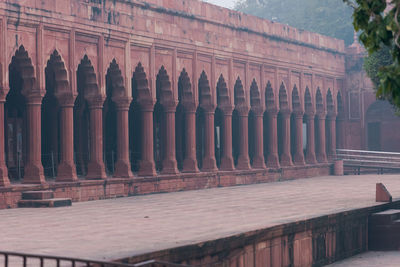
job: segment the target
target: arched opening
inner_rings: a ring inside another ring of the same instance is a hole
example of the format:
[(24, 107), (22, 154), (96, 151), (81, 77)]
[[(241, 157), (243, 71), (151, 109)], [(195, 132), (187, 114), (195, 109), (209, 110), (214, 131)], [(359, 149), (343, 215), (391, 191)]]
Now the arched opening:
[(296, 131), (298, 130), (302, 131), (303, 126), (301, 129), (297, 129), (296, 124), (296, 116), (300, 116), (298, 115), (303, 113), (302, 112), (299, 94), (298, 90), (296, 85), (294, 85), (292, 92), (292, 111), (290, 121), (290, 127), (291, 131), (290, 131), (291, 151), (291, 155), (293, 159), (295, 158), (296, 148), (298, 144), (297, 143), (296, 139), (297, 135), (301, 134), (303, 134)]
[(215, 118), (214, 122), (215, 126), (215, 133), (216, 137), (215, 146), (215, 152), (217, 167), (221, 169), (221, 160), (224, 154), (224, 150), (227, 148), (224, 148), (225, 139), (224, 130), (225, 132), (224, 125), (224, 113), (230, 105), (230, 103), (227, 86), (223, 76), (221, 73), (218, 80), (216, 89), (217, 95), (217, 107), (215, 111)]
[(232, 154), (234, 162), (234, 165), (237, 166), (238, 164), (238, 159), (241, 152), (240, 149), (240, 143), (242, 136), (241, 137), (240, 118), (240, 110), (245, 104), (246, 106), (245, 99), (245, 95), (242, 83), (240, 77), (238, 77), (235, 83), (234, 88), (234, 103), (235, 107), (232, 114)]
[(164, 103), (171, 99), (172, 94), (170, 86), (171, 86), (168, 75), (166, 70), (163, 65), (159, 71), (157, 76), (156, 83), (156, 103), (154, 109), (153, 117), (154, 145), (154, 158), (157, 171), (162, 171), (163, 167), (163, 161), (165, 157), (166, 141), (166, 134), (167, 136), (166, 127), (166, 116)]
[(337, 107), (338, 115), (336, 119), (336, 126), (337, 124), (336, 131), (336, 148), (344, 148), (343, 142), (344, 142), (342, 133), (343, 129), (342, 121), (344, 120), (344, 108), (342, 100), (342, 97), (340, 92), (338, 92), (337, 97)]
[(55, 50), (47, 63), (47, 66), (45, 70), (45, 85), (46, 93), (42, 101), (41, 112), (42, 130), (41, 128), (42, 138), (42, 162), (45, 176), (54, 178), (57, 174), (57, 166), (59, 162), (60, 156), (59, 152), (60, 150), (60, 108), (55, 94), (57, 89), (56, 72), (61, 71), (57, 67), (62, 63), (60, 55)]
[[(304, 104), (306, 116), (308, 114), (312, 114), (313, 112), (312, 99), (310, 91), (308, 87), (306, 87), (304, 98)], [(308, 140), (309, 136), (307, 125), (307, 122), (305, 117), (303, 117), (303, 150), (305, 154), (306, 152), (306, 148), (310, 140)]]
[[(318, 87), (316, 94), (316, 111), (317, 115), (319, 114), (323, 114), (324, 112), (324, 108), (322, 94), (319, 88)], [(316, 116), (315, 119), (315, 138), (316, 142), (315, 143), (315, 149), (316, 151), (320, 151), (320, 145), (321, 147), (319, 140), (321, 140), (320, 133), (319, 134), (320, 125), (320, 121), (318, 118), (318, 116)]]
[(278, 140), (278, 154), (280, 159), (282, 160), (282, 156), (284, 153), (284, 146), (287, 145), (291, 145), (289, 144), (284, 144), (284, 142), (290, 142), (290, 138), (289, 136), (289, 140), (285, 140), (284, 135), (284, 117), (284, 113), (289, 111), (289, 107), (287, 93), (286, 89), (283, 83), (282, 83), (279, 90), (279, 111), (277, 119)]
[(111, 63), (107, 71), (106, 78), (106, 98), (103, 105), (103, 154), (105, 167), (107, 174), (111, 175), (114, 174), (115, 168), (115, 164), (117, 160), (117, 108), (116, 104), (113, 99), (117, 95), (123, 95), (123, 81), (122, 77), (121, 72), (118, 65), (114, 59)]
[(256, 146), (261, 145), (257, 143), (256, 122), (256, 112), (260, 113), (262, 109), (260, 93), (258, 87), (257, 83), (255, 79), (254, 78), (250, 87), (250, 103), (251, 109), (248, 116), (248, 147), (250, 164), (253, 166), (253, 163), (256, 152)]
[(76, 163), (77, 175), (84, 176), (88, 173), (87, 165), (90, 159), (90, 143), (91, 138), (90, 133), (90, 115), (88, 102), (86, 96), (95, 87), (97, 87), (96, 83), (96, 79), (93, 67), (86, 54), (78, 66), (77, 75), (77, 87), (78, 95), (74, 104), (74, 150)]
[(188, 74), (184, 68), (180, 75), (178, 82), (178, 105), (176, 109), (175, 120), (175, 126), (176, 158), (177, 162), (178, 170), (183, 171), (183, 163), (187, 156), (186, 154), (186, 147), (187, 143), (186, 136), (186, 132), (188, 129), (186, 123), (187, 109), (193, 107), (195, 105), (191, 87), (190, 79)]
[(267, 159), (269, 151), (269, 141), (268, 143), (270, 131), (269, 124), (268, 111), (273, 109), (275, 108), (274, 93), (270, 81), (268, 81), (265, 90), (265, 102), (266, 110), (263, 115), (263, 133), (264, 145), (263, 149), (265, 162), (267, 162)]
[(129, 112), (129, 142), (130, 156), (131, 168), (132, 172), (138, 172), (140, 167), (140, 162), (142, 158), (142, 139), (143, 141), (142, 132), (143, 123), (142, 120), (142, 108), (139, 102), (139, 96), (140, 92), (148, 92), (148, 83), (144, 69), (140, 63), (138, 63), (137, 67), (136, 67), (131, 80), (132, 84), (132, 101), (130, 105)]
[(23, 76), (24, 73), (33, 73), (33, 68), (27, 52), (22, 45), (15, 53), (9, 66), (9, 80), (10, 90), (6, 96), (4, 120), (6, 164), (8, 168), (9, 176), (11, 180), (21, 180), (24, 175), (24, 166), (26, 161), (27, 145), (27, 124), (26, 103), (26, 99), (23, 93), (25, 86), (28, 86), (28, 81), (23, 80), (28, 77)]
[[(334, 151), (330, 151), (330, 141), (332, 137), (332, 131), (331, 127), (332, 127), (328, 119), (325, 121), (326, 133), (325, 131), (326, 149), (327, 153), (332, 154), (333, 152)], [(326, 97), (326, 104), (327, 112), (328, 116), (332, 114), (334, 114), (334, 106), (332, 94), (330, 89), (329, 88)]]

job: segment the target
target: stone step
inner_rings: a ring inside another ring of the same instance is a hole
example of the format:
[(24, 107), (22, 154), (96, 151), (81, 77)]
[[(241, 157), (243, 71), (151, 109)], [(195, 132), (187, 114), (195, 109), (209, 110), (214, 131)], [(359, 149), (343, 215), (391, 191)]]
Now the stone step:
[(52, 198), (50, 199), (26, 199), (28, 200), (23, 199), (18, 202), (18, 207), (23, 208), (32, 208), (53, 207), (60, 207), (71, 206), (73, 201), (69, 198)]
[(53, 198), (53, 191), (48, 190), (45, 190), (41, 191), (28, 191), (22, 192), (22, 199), (25, 200), (40, 200), (49, 199)]
[(369, 219), (369, 224), (372, 225), (386, 225), (391, 224), (395, 221), (400, 219), (400, 210), (398, 209), (390, 209), (385, 211), (372, 214), (371, 215)]

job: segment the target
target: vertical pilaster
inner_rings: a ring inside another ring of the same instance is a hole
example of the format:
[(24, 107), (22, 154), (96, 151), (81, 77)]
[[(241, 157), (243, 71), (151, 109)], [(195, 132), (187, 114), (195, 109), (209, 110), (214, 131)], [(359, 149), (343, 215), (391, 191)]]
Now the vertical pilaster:
[[(4, 128), (1, 128), (0, 135), (0, 187), (5, 187), (10, 185), (10, 182), (8, 176), (8, 170), (5, 161), (5, 147), (4, 132)], [(4, 125), (4, 106), (5, 100), (1, 98), (0, 103), (0, 125)]]
[(154, 107), (151, 105), (143, 105), (142, 108), (142, 142), (141, 147), (142, 157), (140, 162), (139, 173), (138, 171), (139, 176), (156, 176), (154, 157), (153, 150), (154, 146), (153, 133), (153, 113)]
[(230, 108), (227, 108), (223, 109), (223, 142), (222, 147), (223, 153), (221, 159), (220, 169), (225, 171), (229, 171), (234, 169), (234, 164), (232, 154), (232, 109)]
[(315, 128), (314, 124), (315, 116), (313, 113), (306, 113), (305, 117), (306, 121), (307, 129), (307, 136), (306, 155), (306, 162), (309, 164), (313, 164), (317, 163), (316, 159), (315, 150)]
[(281, 132), (282, 138), (282, 152), (280, 156), (280, 162), (281, 166), (289, 166), (293, 165), (292, 161), (290, 147), (291, 149), (290, 130), (290, 112), (288, 111), (283, 111), (281, 112), (282, 120), (282, 134)]
[(327, 116), (328, 128), (329, 133), (328, 146), (328, 152), (327, 150), (328, 157), (331, 161), (332, 160), (336, 158), (336, 116), (333, 114)]
[(217, 169), (215, 156), (215, 152), (214, 121), (214, 111), (208, 110), (206, 111), (205, 112), (205, 144), (203, 161), (203, 165), (202, 170), (205, 171), (216, 171)]
[(337, 130), (337, 147), (340, 149), (344, 149), (345, 147), (345, 142), (344, 125), (344, 118), (339, 115), (337, 118), (336, 124)]
[(167, 107), (165, 111), (166, 125), (166, 129), (165, 158), (164, 158), (162, 166), (163, 166), (162, 171), (163, 174), (176, 174), (179, 172), (177, 166), (176, 157), (175, 134), (175, 113), (176, 107), (174, 106), (170, 106), (172, 107)]
[(240, 135), (240, 144), (238, 160), (237, 169), (242, 170), (246, 170), (250, 169), (250, 163), (248, 149), (248, 111), (249, 110), (245, 109), (239, 112), (239, 116), (240, 132), (239, 137)]
[(45, 183), (43, 168), (41, 160), (41, 102), (42, 96), (35, 96), (27, 98), (27, 123), (28, 127), (27, 132), (28, 145), (27, 150), (27, 162), (25, 166), (24, 173), (23, 183), (36, 184), (41, 184)]
[(255, 144), (253, 162), (253, 166), (251, 166), (255, 169), (264, 169), (266, 168), (265, 163), (263, 151), (264, 146), (263, 139), (263, 115), (262, 111), (258, 111), (260, 112), (255, 112), (255, 130), (254, 128), (255, 134)]
[(88, 100), (89, 104), (90, 122), (90, 160), (88, 164), (88, 172), (86, 178), (89, 179), (105, 179), (106, 177), (105, 168), (103, 160), (103, 126), (102, 111), (104, 98), (100, 96), (95, 98)]
[(293, 159), (294, 164), (297, 165), (303, 165), (305, 164), (303, 148), (303, 112), (299, 112), (294, 114), (295, 122), (295, 153)]
[(269, 110), (268, 112), (267, 110), (268, 124), (268, 128), (269, 132), (268, 137), (268, 150), (267, 163), (267, 167), (272, 168), (280, 168), (278, 152), (278, 147), (277, 126), (277, 111), (275, 110)]
[(317, 129), (318, 134), (317, 138), (318, 144), (317, 149), (317, 153), (316, 157), (318, 162), (323, 163), (327, 162), (326, 151), (326, 132), (325, 125), (326, 115), (324, 114), (317, 114), (316, 117), (318, 122)]
[(186, 153), (185, 158), (183, 162), (183, 172), (197, 172), (199, 171), (197, 166), (196, 151), (196, 131), (195, 114), (195, 110), (193, 110), (187, 109), (185, 114), (186, 126), (185, 136), (186, 144), (185, 151)]
[(128, 115), (130, 102), (130, 98), (125, 98), (117, 101), (116, 100), (117, 114), (117, 161), (115, 165), (115, 171), (113, 176), (121, 178), (129, 178), (133, 177), (131, 170), (130, 162), (129, 157), (129, 126)]
[(74, 105), (73, 96), (67, 100), (61, 101), (60, 114), (61, 115), (60, 122), (60, 146), (61, 144), (60, 162), (57, 169), (57, 176), (56, 181), (69, 182), (77, 180), (76, 167), (74, 163), (74, 151), (73, 147), (74, 141), (74, 132), (73, 113), (73, 109)]

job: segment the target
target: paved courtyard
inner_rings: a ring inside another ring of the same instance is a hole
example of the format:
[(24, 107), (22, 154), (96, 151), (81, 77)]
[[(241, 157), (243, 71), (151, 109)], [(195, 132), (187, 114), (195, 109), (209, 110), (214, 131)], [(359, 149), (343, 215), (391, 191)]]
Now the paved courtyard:
[(372, 251), (357, 255), (348, 259), (343, 260), (327, 266), (328, 267), (351, 267), (355, 266), (370, 267), (400, 267), (400, 251), (388, 251), (382, 252)]
[(375, 182), (383, 182), (395, 198), (400, 196), (400, 175), (366, 175), (364, 176), (320, 177), (254, 185), (141, 196), (89, 202), (73, 203), (72, 207), (48, 209), (22, 209), (0, 210), (0, 250), (4, 250), (97, 259), (115, 259), (173, 247), (196, 243), (288, 222), (369, 206), (375, 205)]

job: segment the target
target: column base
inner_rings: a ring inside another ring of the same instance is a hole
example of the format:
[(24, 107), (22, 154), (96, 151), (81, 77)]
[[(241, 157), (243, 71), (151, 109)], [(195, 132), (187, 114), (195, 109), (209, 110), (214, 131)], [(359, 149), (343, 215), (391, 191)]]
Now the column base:
[(88, 172), (86, 176), (86, 179), (106, 179), (107, 177), (105, 170), (104, 163), (102, 162), (89, 162), (88, 165)]
[(209, 172), (213, 172), (218, 170), (217, 166), (216, 165), (216, 159), (214, 158), (204, 158), (203, 160), (203, 164), (201, 172), (202, 171)]
[(133, 176), (129, 162), (123, 161), (118, 160), (115, 165), (115, 171), (113, 175), (113, 177), (122, 178), (133, 178)]
[(221, 157), (220, 170), (227, 171), (231, 171), (235, 169), (233, 161), (233, 158), (231, 157), (223, 157), (222, 159)]
[(6, 187), (10, 186), (10, 181), (8, 177), (8, 170), (6, 165), (4, 165), (0, 167), (0, 187)]
[(199, 172), (199, 170), (197, 166), (197, 160), (188, 158), (184, 160), (183, 164), (183, 168), (182, 172), (187, 173), (195, 173)]
[(317, 162), (315, 154), (308, 154), (305, 159), (307, 164), (316, 164)]
[(252, 167), (250, 167), (250, 162), (248, 157), (239, 156), (238, 161), (238, 163), (236, 167), (237, 170), (248, 170)]
[(152, 161), (142, 160), (141, 162), (140, 160), (138, 175), (141, 176), (156, 176), (157, 174), (156, 169), (155, 171), (155, 166), (154, 161)]
[(320, 163), (327, 163), (327, 158), (325, 154), (321, 155), (322, 154), (318, 155), (317, 156), (317, 161)]
[(77, 177), (75, 165), (72, 163), (62, 162), (58, 165), (57, 172), (56, 182), (71, 182), (76, 181), (79, 179)]
[(177, 169), (177, 164), (176, 160), (172, 159), (165, 159), (162, 164), (162, 169), (161, 174), (178, 174), (179, 172), (178, 167)]
[(282, 154), (280, 158), (280, 165), (283, 166), (291, 166), (293, 165), (292, 160), (290, 155), (286, 154)]
[(36, 165), (29, 163), (26, 165), (25, 166), (24, 171), (24, 175), (22, 183), (25, 184), (44, 184), (46, 183), (44, 175), (43, 168), (41, 164)]
[(305, 163), (304, 156), (300, 154), (295, 154), (293, 158), (293, 161), (294, 165), (300, 166), (305, 165)]
[(328, 160), (330, 161), (334, 161), (335, 160), (337, 156), (336, 157), (336, 153), (334, 154), (332, 154), (328, 155)]
[(280, 164), (279, 162), (278, 155), (276, 154), (271, 154), (273, 155), (268, 155), (267, 159), (267, 163), (266, 164), (268, 168), (280, 168)]
[(254, 157), (253, 160), (252, 168), (255, 169), (266, 169), (265, 160), (264, 162), (264, 157), (260, 156), (258, 157)]

